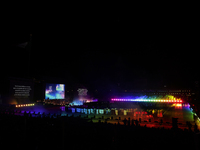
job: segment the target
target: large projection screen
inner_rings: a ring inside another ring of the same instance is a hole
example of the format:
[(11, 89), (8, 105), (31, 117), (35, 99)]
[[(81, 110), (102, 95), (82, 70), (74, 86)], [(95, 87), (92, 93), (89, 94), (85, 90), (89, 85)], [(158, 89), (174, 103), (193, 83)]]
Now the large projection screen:
[(54, 99), (65, 99), (65, 84), (51, 84), (47, 83), (46, 85), (45, 94), (45, 99), (51, 99), (49, 100)]

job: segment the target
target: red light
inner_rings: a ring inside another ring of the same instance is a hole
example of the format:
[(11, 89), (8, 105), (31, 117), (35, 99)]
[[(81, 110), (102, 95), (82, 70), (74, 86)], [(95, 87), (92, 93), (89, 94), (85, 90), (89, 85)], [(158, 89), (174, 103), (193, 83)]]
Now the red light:
[(179, 101), (182, 102), (182, 100)]

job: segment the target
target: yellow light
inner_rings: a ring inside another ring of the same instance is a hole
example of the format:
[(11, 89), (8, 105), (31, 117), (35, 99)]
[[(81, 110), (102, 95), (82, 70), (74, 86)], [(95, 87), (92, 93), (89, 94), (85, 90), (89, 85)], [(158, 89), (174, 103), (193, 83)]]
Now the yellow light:
[(27, 104), (26, 105), (27, 107)]
[(16, 107), (18, 107), (17, 104)]

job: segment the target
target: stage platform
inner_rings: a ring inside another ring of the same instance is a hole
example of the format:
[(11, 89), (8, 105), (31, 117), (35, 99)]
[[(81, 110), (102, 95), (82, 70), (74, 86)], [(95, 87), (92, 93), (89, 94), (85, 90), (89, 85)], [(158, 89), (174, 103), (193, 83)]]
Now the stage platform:
[[(171, 105), (165, 108), (155, 109), (149, 108), (151, 109), (143, 108), (142, 108), (138, 105), (134, 105), (134, 108), (130, 109), (120, 108), (110, 108), (112, 109), (104, 108), (105, 109), (86, 108), (75, 106), (77, 107), (71, 107), (51, 105), (37, 105), (37, 104), (33, 106), (21, 107), (8, 107), (4, 109), (3, 110), (1, 106), (1, 113), (4, 113), (17, 115), (24, 116), (25, 113), (27, 116), (38, 117), (51, 117), (55, 118), (64, 116), (71, 117), (79, 117), (84, 118), (91, 122), (91, 121), (95, 123), (101, 122), (105, 122), (115, 124), (124, 124), (124, 119), (129, 120), (130, 118), (130, 125), (132, 124), (132, 120), (138, 120), (141, 127), (142, 126), (150, 127), (163, 128), (161, 127), (167, 128), (171, 128), (172, 126), (172, 117), (174, 118), (178, 118), (178, 127), (182, 129), (188, 128), (186, 124), (187, 120), (188, 121), (192, 124), (192, 129), (194, 129), (195, 122), (198, 126), (198, 127), (200, 131), (200, 124), (199, 120), (194, 121), (193, 113), (192, 113), (191, 109), (187, 106), (179, 106)], [(127, 124), (128, 126), (128, 122), (127, 120)]]

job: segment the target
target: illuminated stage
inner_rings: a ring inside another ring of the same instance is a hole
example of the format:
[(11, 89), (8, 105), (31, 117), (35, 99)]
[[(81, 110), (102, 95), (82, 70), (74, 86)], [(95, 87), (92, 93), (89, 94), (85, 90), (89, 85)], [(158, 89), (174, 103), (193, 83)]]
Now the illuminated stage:
[[(87, 119), (95, 123), (101, 122), (105, 122), (113, 124), (124, 124), (123, 120), (126, 119), (135, 120), (139, 121), (140, 126), (154, 127), (159, 128), (163, 127), (166, 128), (172, 128), (172, 118), (178, 118), (178, 127), (182, 129), (187, 128), (186, 121), (190, 121), (194, 127), (194, 120), (192, 111), (189, 104), (181, 103), (172, 103), (168, 104), (167, 108), (145, 108), (141, 107), (141, 105), (134, 103), (131, 108), (89, 108), (81, 106), (68, 107), (64, 106), (44, 105), (31, 104), (17, 105), (11, 109), (11, 110), (14, 115), (18, 115), (23, 116), (26, 111), (26, 115), (34, 117), (53, 117), (55, 118), (64, 116), (68, 116), (79, 117)], [(196, 121), (199, 127), (199, 120)], [(162, 119), (162, 124), (161, 122)]]

